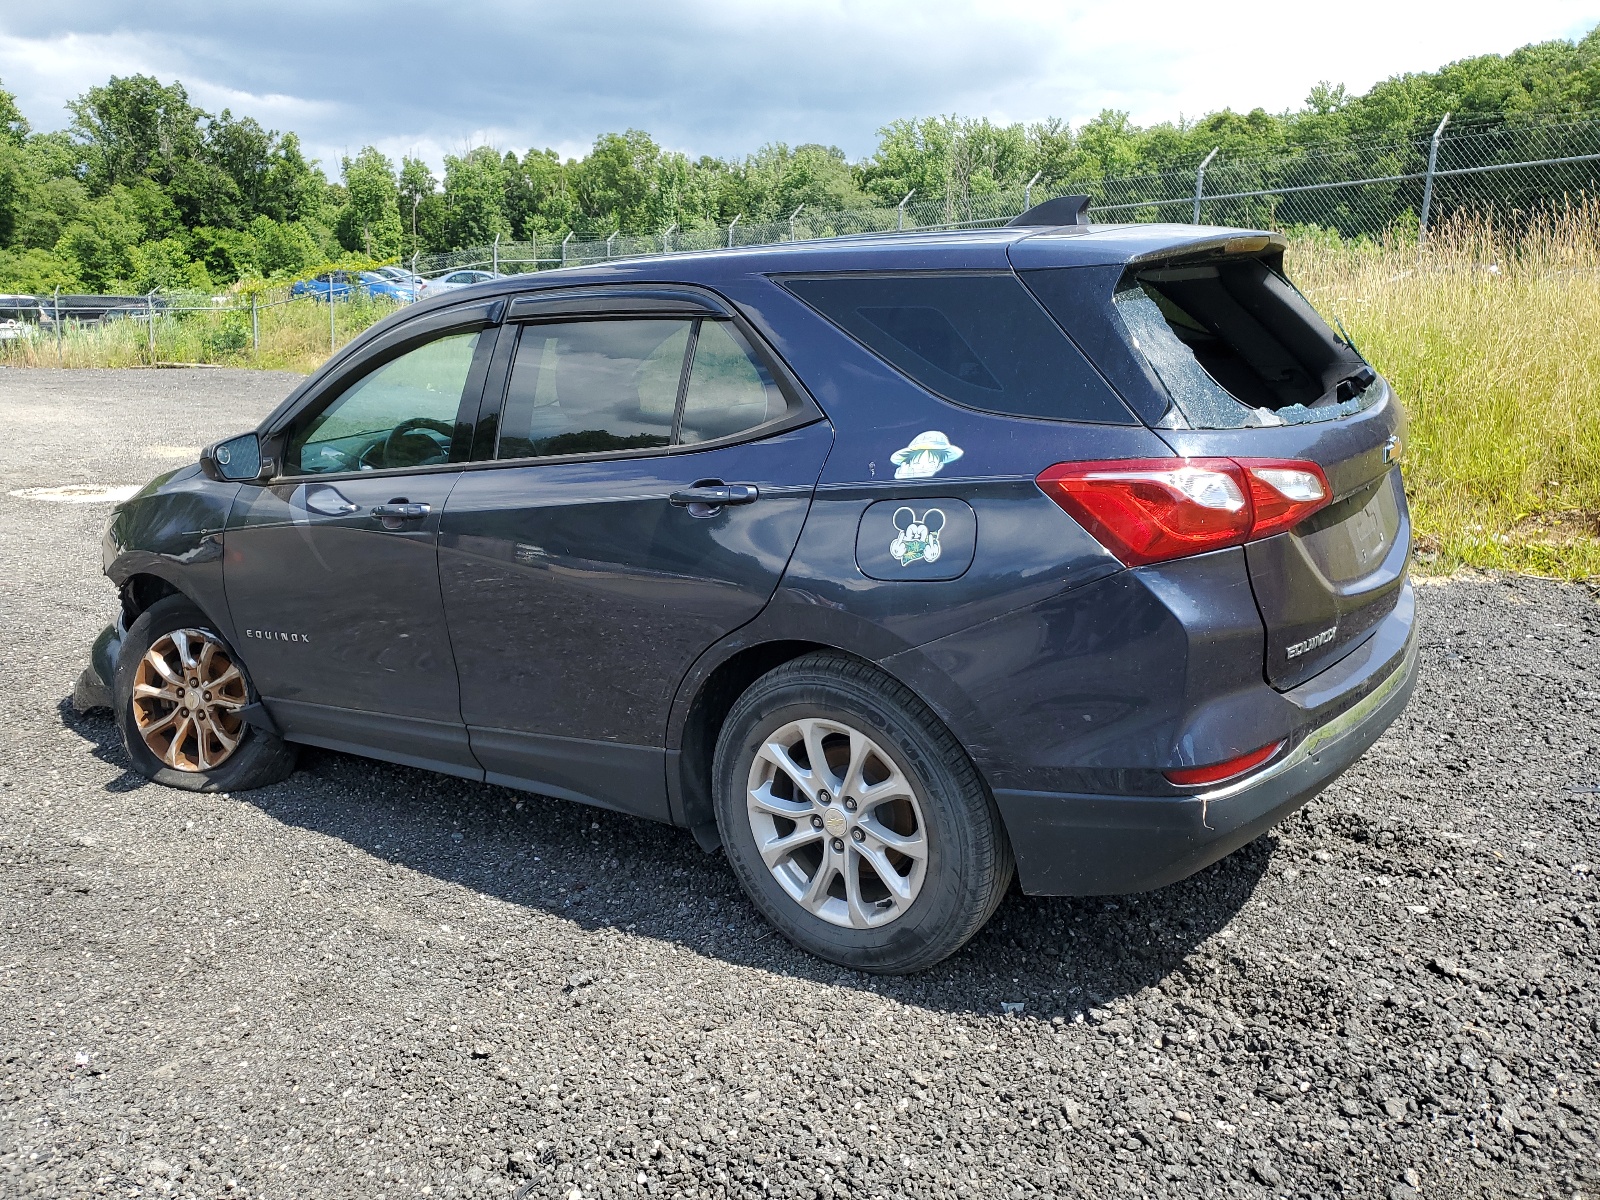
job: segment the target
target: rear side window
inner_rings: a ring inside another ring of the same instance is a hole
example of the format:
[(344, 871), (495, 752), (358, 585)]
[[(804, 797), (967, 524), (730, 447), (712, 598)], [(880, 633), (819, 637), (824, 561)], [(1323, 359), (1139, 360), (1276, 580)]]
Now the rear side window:
[(1230, 262), (1169, 265), (1127, 273), (1116, 291), (1113, 304), (1136, 352), (1144, 357), (1192, 428), (1224, 428), (1301, 423), (1339, 418), (1373, 403), (1382, 392), (1374, 373), (1351, 346), (1338, 338), (1287, 280), (1259, 259), (1245, 258)]
[(614, 451), (669, 446), (683, 361), (693, 323), (684, 319), (578, 322), (531, 325), (522, 330), (508, 387), (497, 457), (514, 458)]
[(612, 319), (530, 324), (521, 330), (506, 395), (495, 457), (509, 459), (650, 449), (712, 441), (752, 430), (788, 415), (788, 401), (736, 328), (726, 321), (707, 319)]
[(923, 273), (786, 279), (785, 287), (928, 390), (966, 407), (1020, 416), (1127, 425), (1134, 418), (1113, 391), (1014, 275), (1007, 273)]

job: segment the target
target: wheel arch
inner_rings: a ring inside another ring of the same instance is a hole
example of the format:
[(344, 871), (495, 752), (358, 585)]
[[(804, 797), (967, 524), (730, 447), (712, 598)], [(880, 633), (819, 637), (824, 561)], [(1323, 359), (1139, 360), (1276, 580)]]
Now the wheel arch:
[(225, 601), (218, 587), (207, 601), (208, 589), (183, 585), (166, 572), (148, 569), (155, 563), (140, 563), (127, 570), (109, 574), (116, 584), (119, 603), (119, 614), (106, 650), (105, 662), (96, 659), (96, 665), (108, 687), (114, 675), (124, 636), (138, 618), (156, 604), (170, 597), (181, 597), (199, 611), (243, 660)]
[(118, 587), (123, 630), (129, 628), (138, 617), (157, 602), (170, 596), (182, 596), (206, 611), (172, 581), (160, 575), (147, 572), (136, 572), (126, 577)]
[[(669, 805), (674, 823), (687, 827), (704, 850), (713, 851), (720, 845), (712, 804), (712, 769), (716, 743), (723, 725), (735, 702), (758, 678), (785, 663), (809, 653), (823, 651), (844, 655), (870, 665), (913, 693), (944, 724), (971, 758), (971, 750), (964, 742), (947, 695), (930, 695), (927, 685), (933, 680), (906, 678), (906, 672), (849, 648), (809, 638), (774, 639), (738, 647), (713, 665), (700, 661), (674, 707), (675, 721), (669, 731), (668, 785)], [(985, 774), (975, 761), (980, 777)]]
[(172, 595), (183, 596), (211, 621), (229, 644), (237, 644), (222, 578), (222, 556), (220, 543), (202, 543), (202, 552), (190, 554), (187, 558), (140, 549), (123, 550), (106, 565), (104, 573), (117, 590), (121, 609), (121, 626), (125, 631), (137, 617), (158, 601)]
[(837, 649), (822, 643), (798, 639), (781, 639), (745, 646), (726, 656), (697, 681), (687, 702), (681, 706), (681, 717), (676, 729), (677, 753), (669, 759), (668, 776), (669, 805), (676, 822), (690, 828), (699, 844), (709, 852), (720, 846), (711, 799), (712, 761), (721, 728), (734, 703), (755, 680), (784, 663), (814, 651)]

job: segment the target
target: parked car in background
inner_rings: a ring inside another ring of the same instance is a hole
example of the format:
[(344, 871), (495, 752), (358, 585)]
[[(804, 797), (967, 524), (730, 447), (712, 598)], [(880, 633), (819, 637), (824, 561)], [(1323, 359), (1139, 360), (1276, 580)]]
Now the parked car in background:
[(347, 299), (351, 289), (351, 273), (341, 270), (326, 273), (311, 279), (296, 281), (291, 288), (291, 297), (310, 296), (314, 298), (327, 300), (331, 294), (336, 299)]
[(475, 270), (458, 270), (437, 278), (423, 281), (421, 296), (433, 296), (464, 287), (503, 277), (491, 271)]
[(385, 266), (377, 269), (377, 273), (397, 283), (415, 290), (424, 282), (423, 277), (405, 268), (396, 266)]
[(413, 303), (419, 296), (414, 286), (407, 282), (393, 278), (383, 270), (360, 272), (359, 282), (362, 289), (368, 296), (388, 298), (401, 303)]
[(336, 300), (348, 299), (353, 288), (358, 289), (364, 296), (385, 298), (409, 304), (419, 297), (413, 286), (376, 271), (353, 272), (344, 270), (337, 270), (306, 280), (297, 281), (291, 288), (291, 297), (308, 296), (325, 301), (331, 295)]
[(30, 338), (36, 335), (41, 324), (49, 323), (51, 318), (43, 309), (39, 298), (31, 295), (0, 295), (0, 341), (7, 341)]
[(121, 614), (94, 646), (79, 706), (112, 705), (133, 769), (170, 787), (233, 792), (284, 778), (301, 744), (334, 748), (689, 827), (707, 850), (720, 845), (753, 904), (793, 943), (851, 969), (902, 973), (938, 963), (983, 927), (1014, 878), (1032, 896), (1143, 892), (1183, 879), (1267, 831), (1325, 788), (1364, 752), (1407, 703), (1417, 671), (1416, 601), (1406, 572), (1412, 534), (1399, 466), (1407, 432), (1398, 398), (1283, 275), (1284, 239), (1268, 232), (1168, 224), (1086, 226), (1082, 197), (1033, 209), (1005, 229), (793, 243), (553, 271), (484, 283), (401, 311), (344, 347), (251, 432), (218, 443), (115, 509), (103, 548)]

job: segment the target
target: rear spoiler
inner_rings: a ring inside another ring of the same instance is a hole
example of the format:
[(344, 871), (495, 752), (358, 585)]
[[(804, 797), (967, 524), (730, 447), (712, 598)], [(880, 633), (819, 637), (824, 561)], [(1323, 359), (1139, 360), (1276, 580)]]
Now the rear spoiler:
[(1247, 233), (1229, 232), (1218, 236), (1198, 238), (1192, 241), (1180, 242), (1133, 256), (1126, 261), (1130, 266), (1143, 263), (1236, 254), (1260, 254), (1264, 252), (1280, 255), (1287, 249), (1288, 242), (1282, 235), (1266, 232), (1253, 232)]

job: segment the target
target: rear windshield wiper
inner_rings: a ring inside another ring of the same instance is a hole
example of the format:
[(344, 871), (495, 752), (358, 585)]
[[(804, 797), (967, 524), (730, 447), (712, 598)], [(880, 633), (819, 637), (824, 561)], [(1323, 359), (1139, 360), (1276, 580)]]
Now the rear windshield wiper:
[(1339, 332), (1345, 345), (1352, 350), (1359, 352), (1353, 339), (1336, 314), (1329, 314), (1332, 320)]

